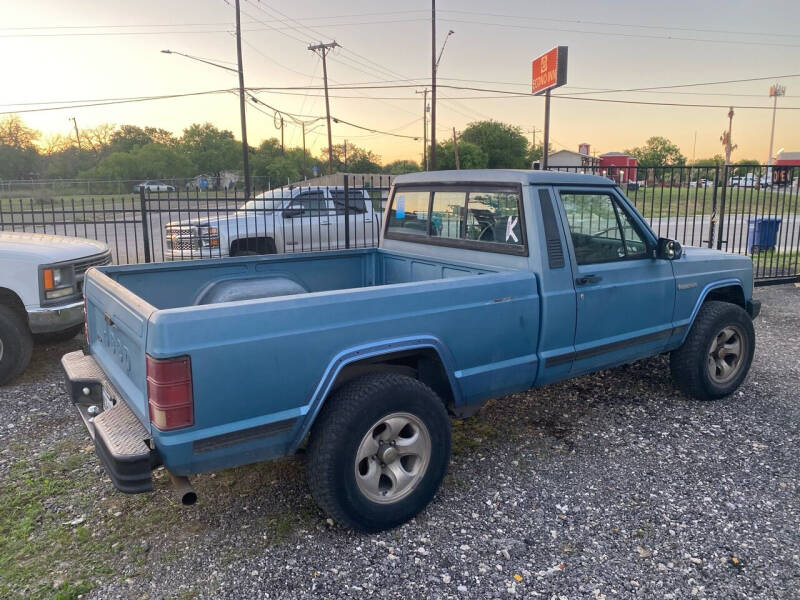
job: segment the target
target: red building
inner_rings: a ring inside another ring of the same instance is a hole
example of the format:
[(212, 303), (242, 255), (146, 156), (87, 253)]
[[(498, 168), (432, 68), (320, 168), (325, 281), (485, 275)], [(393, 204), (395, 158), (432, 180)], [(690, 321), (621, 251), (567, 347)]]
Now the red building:
[(600, 172), (620, 184), (626, 183), (629, 181), (637, 181), (637, 173), (638, 161), (635, 157), (619, 152), (609, 152), (604, 154), (600, 155)]

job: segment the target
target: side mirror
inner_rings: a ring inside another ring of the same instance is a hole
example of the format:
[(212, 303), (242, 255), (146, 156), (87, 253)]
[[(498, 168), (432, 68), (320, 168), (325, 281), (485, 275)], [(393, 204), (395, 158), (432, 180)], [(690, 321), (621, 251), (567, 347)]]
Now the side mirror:
[(675, 260), (680, 258), (682, 254), (682, 246), (676, 241), (665, 238), (659, 238), (656, 250), (656, 259)]
[(283, 217), (291, 219), (291, 218), (295, 218), (303, 216), (306, 212), (302, 209), (292, 208), (294, 209), (285, 209), (283, 212)]

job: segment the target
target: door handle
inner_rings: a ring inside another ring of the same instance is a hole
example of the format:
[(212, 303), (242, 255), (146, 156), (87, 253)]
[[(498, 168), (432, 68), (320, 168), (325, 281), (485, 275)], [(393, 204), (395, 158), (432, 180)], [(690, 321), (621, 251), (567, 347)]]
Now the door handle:
[(602, 277), (598, 275), (587, 275), (579, 277), (575, 280), (577, 285), (584, 285), (592, 283), (597, 283), (601, 281)]

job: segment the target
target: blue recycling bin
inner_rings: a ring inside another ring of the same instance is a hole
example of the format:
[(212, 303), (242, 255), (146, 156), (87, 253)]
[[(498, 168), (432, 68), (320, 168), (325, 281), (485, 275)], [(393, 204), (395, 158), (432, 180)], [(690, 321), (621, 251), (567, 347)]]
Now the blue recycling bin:
[(782, 219), (777, 217), (761, 217), (759, 218), (749, 218), (748, 224), (747, 252), (750, 254), (768, 250), (774, 250), (777, 244), (778, 234)]

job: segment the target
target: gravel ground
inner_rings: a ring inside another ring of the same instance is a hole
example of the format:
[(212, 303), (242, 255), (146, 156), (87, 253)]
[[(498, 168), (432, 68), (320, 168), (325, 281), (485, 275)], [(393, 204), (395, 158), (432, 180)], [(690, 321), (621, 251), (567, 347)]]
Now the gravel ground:
[(14, 385), (0, 390), (0, 471), (5, 489), (0, 501), (0, 596), (76, 597), (99, 598), (398, 598), (643, 598), (797, 598), (800, 588), (800, 393), (800, 288), (783, 286), (756, 290), (765, 305), (756, 324), (758, 348), (749, 380), (733, 398), (698, 404), (671, 389), (666, 358), (660, 357), (492, 402), (474, 418), (454, 424), (454, 455), (446, 482), (429, 509), (407, 525), (378, 535), (355, 534), (330, 523), (312, 502), (304, 481), (302, 457), (196, 477), (199, 505), (180, 508), (161, 475), (153, 495), (130, 497), (115, 492), (99, 466), (82, 427), (64, 395), (58, 358), (80, 341), (38, 348), (29, 371)]

